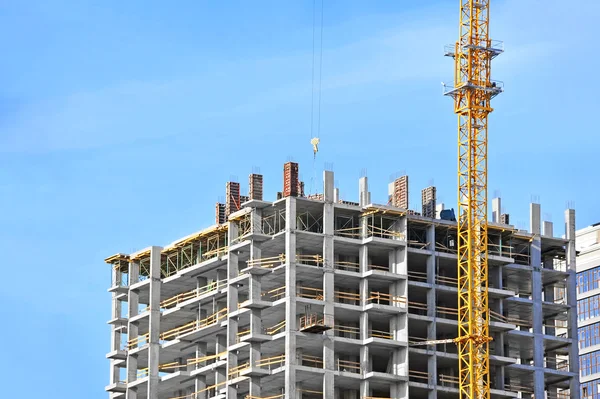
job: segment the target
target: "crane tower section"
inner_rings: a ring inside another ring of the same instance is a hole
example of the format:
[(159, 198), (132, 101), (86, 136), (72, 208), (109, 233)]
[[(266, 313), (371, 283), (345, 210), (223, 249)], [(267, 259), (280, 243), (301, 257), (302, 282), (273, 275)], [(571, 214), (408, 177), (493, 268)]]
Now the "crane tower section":
[(460, 399), (490, 399), (489, 373), (489, 340), (488, 272), (487, 193), (488, 114), (492, 111), (490, 100), (502, 91), (502, 83), (491, 80), (491, 61), (503, 51), (503, 44), (489, 39), (489, 10), (490, 0), (460, 0), (460, 15), (459, 38), (455, 45), (446, 47), (445, 55), (455, 58), (454, 86), (444, 93), (454, 98), (454, 111), (458, 116), (458, 309), (458, 337), (460, 392)]

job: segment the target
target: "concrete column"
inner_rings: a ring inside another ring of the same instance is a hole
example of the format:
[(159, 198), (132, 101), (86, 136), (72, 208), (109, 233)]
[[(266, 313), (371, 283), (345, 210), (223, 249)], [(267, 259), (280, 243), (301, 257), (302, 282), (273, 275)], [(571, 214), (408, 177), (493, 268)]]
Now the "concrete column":
[[(229, 251), (228, 256), (227, 272), (227, 276), (228, 280), (234, 279), (239, 276), (238, 257), (236, 251)], [(238, 225), (234, 222), (229, 222), (228, 237), (228, 242), (232, 242), (236, 238), (238, 237)]]
[[(572, 342), (570, 347), (569, 356), (570, 371), (579, 376), (579, 355), (578, 342), (577, 319), (576, 267), (575, 232), (575, 210), (568, 208), (565, 212), (565, 236), (569, 241), (566, 247), (566, 256), (568, 277), (567, 280), (567, 304), (569, 305), (568, 318), (568, 336)], [(570, 399), (579, 399), (580, 395), (580, 390), (578, 382), (578, 378), (571, 378), (570, 383)]]
[[(138, 337), (138, 322), (130, 322), (131, 318), (138, 315), (139, 301), (139, 291), (130, 288), (128, 295), (128, 340), (130, 340)], [(134, 382), (137, 378), (138, 358), (137, 354), (131, 354), (131, 351), (128, 351), (127, 358), (127, 382)], [(130, 286), (139, 280), (139, 263), (135, 262), (129, 262), (129, 268)], [(126, 399), (137, 399), (137, 389), (128, 387), (126, 393)]]
[[(427, 249), (433, 252), (427, 258), (426, 268), (427, 276), (427, 283), (431, 284), (431, 288), (427, 290), (427, 316), (431, 317), (432, 321), (428, 322), (427, 335), (427, 339), (432, 340), (437, 340), (436, 305), (436, 277), (438, 272), (437, 267), (437, 260), (435, 252), (435, 225), (429, 225), (426, 231), (426, 239), (428, 243)], [(428, 397), (432, 399), (437, 398), (437, 363), (436, 346), (432, 346), (432, 351), (428, 353), (428, 360), (427, 358), (429, 378), (428, 383), (434, 389), (428, 392)]]
[(359, 283), (359, 287), (360, 303), (361, 306), (365, 306), (369, 303), (366, 302), (370, 295), (369, 290), (369, 283), (367, 278), (362, 278)]
[(544, 221), (543, 224), (543, 235), (546, 237), (553, 237), (553, 223), (549, 221)]
[(207, 286), (208, 282), (207, 278), (205, 277), (197, 277), (196, 280), (196, 289), (199, 290), (199, 289), (204, 287)]
[[(215, 350), (215, 355), (227, 351), (227, 334), (220, 333), (216, 335)], [(226, 375), (227, 369), (222, 367), (215, 369), (215, 384), (223, 383), (226, 379)], [(217, 391), (218, 389), (221, 387), (217, 387)], [(229, 353), (226, 355), (229, 356)], [(216, 360), (218, 361), (218, 357)]]
[[(407, 262), (407, 254), (406, 247), (402, 246), (404, 247), (397, 248), (390, 251), (389, 264), (390, 262), (389, 268), (392, 273), (407, 275), (408, 271)], [(406, 222), (406, 218), (403, 217), (401, 220), (404, 220), (404, 226)], [(406, 228), (404, 227), (404, 232), (406, 231)]]
[(339, 203), (340, 199), (339, 194), (339, 188), (335, 188), (334, 191), (334, 195), (333, 202), (335, 203)]
[(492, 201), (492, 221), (495, 223), (500, 223), (501, 207), (501, 198), (497, 197), (499, 198), (493, 198)]
[[(426, 239), (428, 243), (427, 249), (433, 252), (427, 258), (426, 264), (427, 282), (432, 287), (427, 290), (427, 316), (434, 318), (427, 325), (427, 340), (437, 340), (436, 305), (436, 286), (437, 264), (437, 260), (435, 252), (435, 225), (428, 225), (426, 232)], [(428, 384), (434, 388), (428, 392), (428, 397), (431, 399), (437, 398), (437, 358), (435, 349), (437, 346), (425, 347), (434, 349), (429, 351), (427, 360), (429, 377)]]
[[(251, 334), (261, 334), (262, 330), (261, 309), (252, 309), (250, 316), (250, 324)], [(250, 344), (249, 359), (250, 367), (255, 367), (256, 363), (261, 359), (261, 342), (253, 342)], [(250, 396), (261, 397), (261, 378), (256, 376), (250, 377), (249, 386), (249, 392)]]
[(403, 382), (397, 382), (399, 383), (392, 384), (390, 387), (390, 393), (391, 399), (408, 399), (408, 384)]
[(296, 265), (295, 261), (296, 249), (296, 197), (286, 197), (286, 228), (285, 232), (286, 258), (286, 274), (285, 278), (286, 286), (286, 304), (285, 317), (286, 321), (285, 340), (285, 362), (286, 366), (285, 373), (285, 399), (294, 399), (298, 398), (301, 392), (297, 390), (296, 381), (296, 333), (297, 329), (296, 324)]
[[(542, 291), (543, 289), (541, 271), (541, 240), (539, 235), (535, 235), (532, 240), (530, 248), (531, 257), (532, 275), (533, 324), (534, 342), (534, 348), (533, 352), (534, 356), (534, 394), (536, 398), (543, 398), (545, 389), (544, 378), (544, 360), (543, 329)], [(533, 222), (531, 226), (535, 232), (535, 217), (532, 217)]]
[[(324, 171), (323, 175), (324, 189), (323, 229), (324, 237), (323, 250), (324, 266), (323, 271), (324, 313), (325, 322), (329, 325), (333, 325), (334, 317), (334, 241), (333, 237), (334, 229), (334, 174), (330, 171)], [(335, 359), (333, 335), (333, 329), (323, 332), (323, 364), (324, 368), (323, 387), (322, 391), (324, 397), (329, 398), (334, 397), (334, 381)]]
[(262, 228), (262, 209), (253, 208), (252, 210), (251, 217), (251, 232), (254, 233), (263, 233)]
[[(196, 359), (201, 358), (207, 356), (207, 343), (205, 342), (198, 342), (196, 344), (195, 357)], [(188, 371), (199, 368), (203, 366), (203, 364), (196, 363), (196, 364), (188, 366)]]
[(365, 177), (361, 177), (359, 180), (359, 204), (362, 208), (370, 203), (370, 201), (368, 189), (368, 179), (365, 175)]
[(162, 247), (152, 246), (150, 254), (150, 271), (149, 304), (150, 311), (149, 320), (149, 338), (148, 361), (148, 399), (159, 399), (158, 387), (159, 381), (159, 365), (160, 335), (160, 319), (161, 313), (160, 309), (161, 293), (161, 255)]
[(407, 319), (405, 314), (400, 314), (393, 316), (390, 320), (390, 332), (392, 333), (393, 339), (397, 341), (406, 342), (408, 334), (407, 335), (408, 328), (407, 323)]
[[(503, 277), (502, 266), (494, 266), (489, 269), (490, 286), (500, 289), (503, 289)], [(504, 340), (505, 334), (501, 332), (493, 334), (493, 340), (489, 345), (494, 347), (494, 351), (489, 353), (499, 356), (505, 356), (504, 345)], [(505, 381), (505, 371), (504, 366), (497, 366), (494, 368), (495, 372), (495, 385), (497, 389), (503, 389)], [(504, 315), (504, 299), (499, 299), (496, 301), (489, 301), (490, 307), (491, 310), (501, 315)]]
[(228, 271), (225, 269), (217, 269), (217, 280), (220, 281), (227, 280)]
[[(250, 367), (255, 367), (256, 363), (261, 359), (261, 342), (252, 342), (250, 345), (249, 355), (249, 359)], [(261, 378), (256, 376), (250, 377), (249, 386), (249, 392), (250, 396), (261, 397)], [(260, 310), (254, 310), (253, 308), (253, 313), (251, 317), (251, 333), (260, 333), (260, 326), (258, 327), (259, 329), (255, 330), (255, 326), (257, 323), (260, 324)], [(254, 312), (258, 313), (258, 320), (252, 320), (253, 316), (255, 315)]]
[[(293, 399), (302, 399), (302, 384), (299, 382), (298, 382), (294, 384), (294, 391), (293, 389), (294, 394)], [(286, 389), (286, 399), (288, 396), (287, 390)]]
[(359, 397), (362, 398), (371, 396), (370, 385), (368, 380), (361, 380), (360, 383), (360, 388)]
[[(369, 269), (369, 260), (368, 249), (367, 245), (361, 245), (359, 248), (359, 271), (361, 274), (366, 273)], [(364, 218), (361, 218), (361, 223), (363, 223)]]
[[(113, 324), (111, 326), (111, 352), (115, 351), (120, 350), (121, 338), (121, 325), (117, 326)], [(120, 318), (122, 310), (122, 304), (121, 300), (117, 299), (117, 293), (112, 293), (112, 309), (111, 313), (112, 319)], [(120, 378), (119, 373), (119, 367), (115, 366), (115, 360), (111, 358), (110, 363), (110, 375), (109, 380), (111, 384), (118, 383)]]
[[(369, 347), (366, 345), (364, 345), (360, 347), (359, 354), (359, 359), (362, 375), (364, 376), (365, 373), (369, 373), (371, 371), (370, 356)], [(362, 331), (361, 334), (362, 336)]]
[[(237, 351), (228, 349), (237, 344), (238, 323), (239, 319), (238, 315), (232, 317), (232, 313), (237, 311), (239, 303), (238, 290), (238, 283), (231, 283), (231, 280), (239, 276), (239, 259), (237, 251), (229, 251), (228, 256), (227, 271), (227, 275), (229, 283), (228, 287), (227, 304), (227, 316), (228, 320), (227, 329), (227, 348), (228, 352), (227, 359), (227, 378), (230, 379), (229, 370), (238, 366), (238, 358)], [(238, 235), (238, 225), (234, 222), (229, 222), (228, 238), (228, 242), (232, 242)], [(237, 390), (234, 384), (227, 385), (227, 398), (237, 398)]]
[(540, 204), (534, 203), (530, 203), (530, 232), (535, 235), (541, 235), (541, 209)]
[[(197, 392), (202, 390), (206, 388), (207, 384), (206, 383), (206, 376), (204, 375), (199, 375), (195, 377), (194, 384), (194, 392)], [(206, 399), (207, 397), (207, 393), (208, 392), (204, 391), (194, 395), (196, 396), (192, 395), (191, 398), (198, 399)]]
[[(121, 325), (117, 326), (113, 324), (111, 326), (111, 344), (110, 351), (116, 351), (121, 349)], [(121, 318), (122, 310), (122, 301), (118, 297), (119, 293), (113, 292), (111, 296), (112, 297), (111, 304), (111, 319)], [(113, 265), (112, 272), (113, 270), (112, 277), (111, 287), (119, 286), (121, 285), (122, 273), (120, 270), (119, 266)], [(110, 383), (116, 383), (119, 381), (119, 376), (118, 367), (114, 367), (115, 360), (110, 360), (111, 370)]]

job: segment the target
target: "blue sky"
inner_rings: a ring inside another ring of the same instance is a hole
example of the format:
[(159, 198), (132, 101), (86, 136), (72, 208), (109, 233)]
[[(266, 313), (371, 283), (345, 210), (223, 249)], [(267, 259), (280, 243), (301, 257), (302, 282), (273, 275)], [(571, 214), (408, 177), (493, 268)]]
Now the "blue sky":
[[(442, 56), (443, 46), (457, 39), (458, 1), (391, 1), (325, 0), (324, 15), (321, 125), (321, 151), (313, 164), (311, 146), (312, 2), (269, 1), (181, 2), (52, 1), (4, 2), (0, 7), (0, 49), (4, 56), (0, 68), (0, 198), (1, 242), (6, 275), (1, 289), (3, 360), (0, 374), (11, 379), (3, 388), (6, 396), (22, 394), (24, 386), (43, 390), (49, 398), (105, 398), (108, 370), (110, 295), (106, 291), (110, 281), (109, 267), (102, 260), (115, 252), (130, 252), (149, 245), (163, 245), (213, 223), (215, 201), (224, 196), (225, 182), (235, 175), (247, 191), (247, 175), (257, 166), (265, 176), (266, 199), (273, 199), (282, 184), (282, 166), (290, 157), (300, 163), (300, 173), (313, 193), (325, 164), (332, 164), (343, 199), (356, 200), (361, 169), (367, 169), (374, 201), (384, 203), (390, 176), (404, 171), (410, 175), (412, 206), (420, 206), (420, 189), (434, 182), (441, 200), (454, 207), (456, 179), (456, 123), (451, 100), (442, 96), (440, 82), (452, 80), (452, 61)], [(539, 197), (545, 218), (555, 222), (555, 233), (563, 233), (563, 212), (568, 201), (576, 204), (578, 229), (600, 220), (597, 182), (599, 138), (595, 122), (599, 107), (598, 52), (600, 2), (584, 0), (569, 8), (555, 0), (495, 0), (492, 6), (491, 37), (505, 41), (506, 52), (494, 62), (493, 78), (504, 81), (507, 91), (495, 99), (490, 122), (489, 189), (502, 195), (504, 208), (518, 228), (528, 227), (528, 204), (533, 196)], [(35, 371), (35, 388), (29, 383)]]

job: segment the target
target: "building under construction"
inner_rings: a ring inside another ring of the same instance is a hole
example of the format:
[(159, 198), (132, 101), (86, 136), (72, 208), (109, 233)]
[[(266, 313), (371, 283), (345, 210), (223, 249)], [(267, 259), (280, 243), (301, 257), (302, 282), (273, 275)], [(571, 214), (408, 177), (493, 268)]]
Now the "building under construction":
[[(118, 254), (105, 259), (112, 266), (112, 305), (110, 363), (109, 397), (133, 399), (260, 398), (410, 399), (458, 398), (459, 378), (457, 348), (453, 343), (427, 343), (457, 337), (457, 225), (452, 212), (436, 202), (435, 186), (422, 190), (422, 213), (408, 210), (408, 175), (399, 178), (388, 186), (388, 204), (372, 204), (366, 176), (359, 180), (358, 202), (340, 201), (331, 170), (323, 173), (323, 192), (306, 196), (295, 162), (285, 166), (282, 191), (273, 196), (275, 201), (263, 200), (263, 176), (250, 174), (248, 198), (240, 195), (240, 183), (227, 182), (225, 204), (215, 205), (215, 225), (164, 246), (154, 246), (129, 254)], [(540, 204), (530, 204), (530, 231), (514, 229), (498, 198), (493, 201), (492, 220), (488, 225), (489, 248), (490, 364), (490, 382), (492, 398), (579, 398), (575, 264), (575, 211), (565, 211), (565, 238), (554, 237), (551, 222), (541, 222)]]

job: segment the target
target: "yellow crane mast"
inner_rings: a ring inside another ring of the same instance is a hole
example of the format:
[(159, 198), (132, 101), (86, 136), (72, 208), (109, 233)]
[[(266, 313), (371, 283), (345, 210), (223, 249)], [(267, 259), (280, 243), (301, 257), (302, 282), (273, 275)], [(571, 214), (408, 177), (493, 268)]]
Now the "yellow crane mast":
[(458, 337), (454, 341), (458, 344), (459, 361), (460, 399), (486, 399), (490, 398), (489, 379), (489, 340), (488, 273), (487, 195), (488, 114), (492, 111), (490, 100), (502, 91), (501, 83), (491, 81), (491, 60), (503, 51), (500, 43), (491, 41), (489, 37), (489, 0), (460, 0), (460, 15), (459, 38), (455, 45), (446, 49), (446, 55), (453, 57), (455, 62), (454, 87), (445, 93), (454, 99), (454, 111), (458, 117)]

